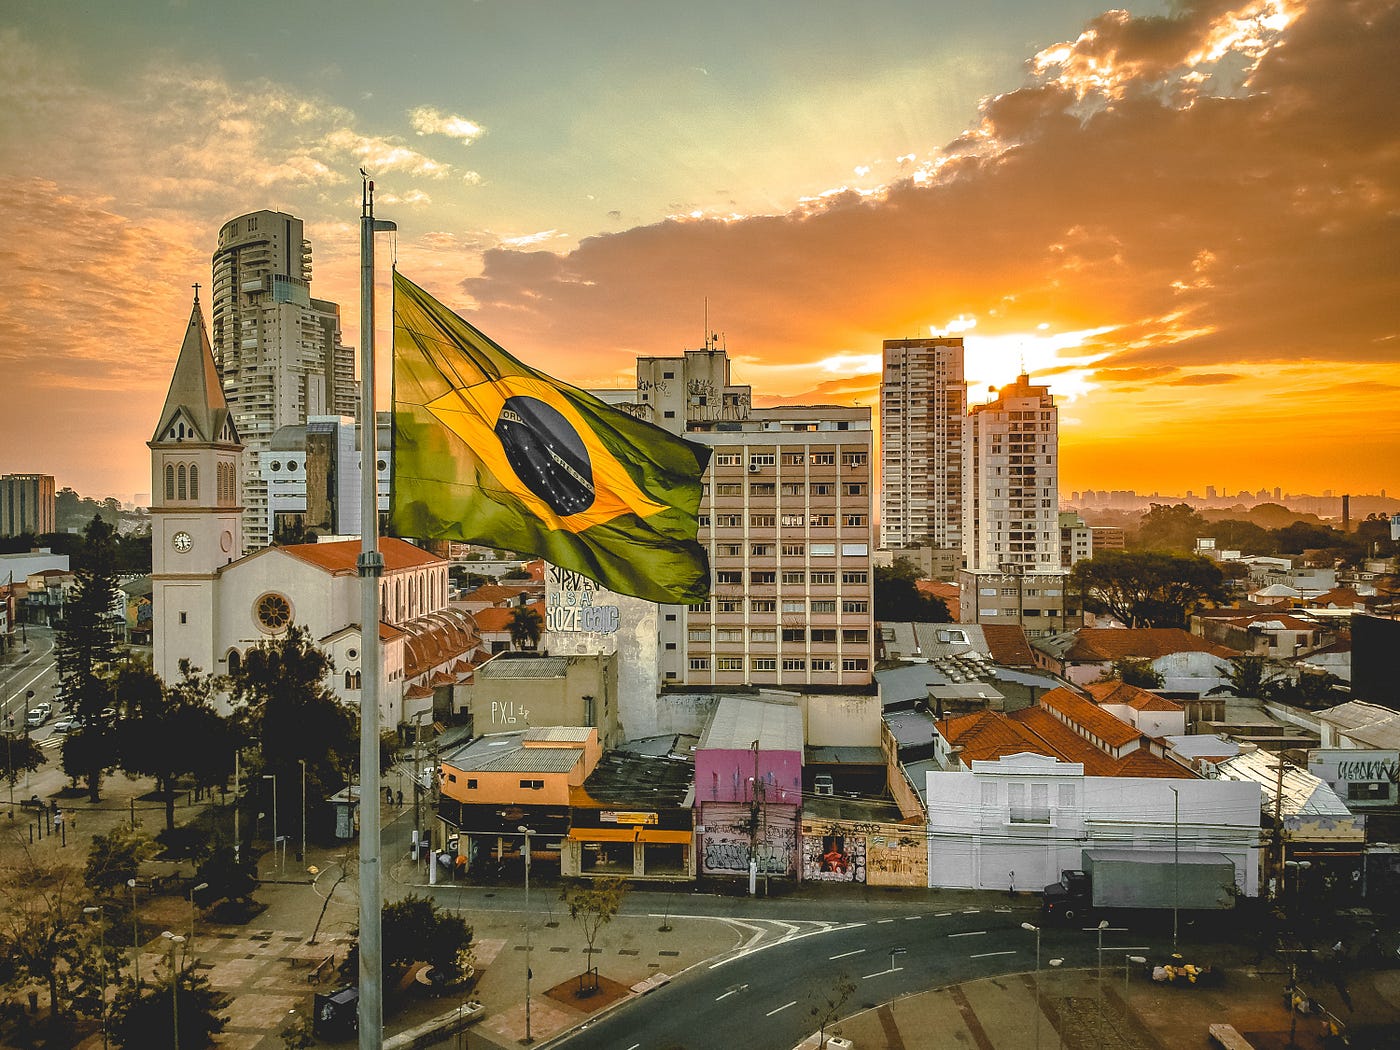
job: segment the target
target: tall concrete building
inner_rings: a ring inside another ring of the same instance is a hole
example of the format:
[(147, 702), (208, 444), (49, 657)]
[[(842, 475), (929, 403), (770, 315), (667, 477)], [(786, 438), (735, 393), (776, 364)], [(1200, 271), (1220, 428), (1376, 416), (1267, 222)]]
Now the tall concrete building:
[(833, 406), (752, 407), (751, 388), (732, 384), (727, 354), (710, 340), (704, 349), (685, 351), (682, 356), (638, 358), (636, 399), (628, 407), (642, 417), (714, 449), (700, 507), (700, 541), (708, 547), (714, 575), (712, 600), (697, 606), (660, 609), (660, 684), (704, 689), (725, 686), (864, 687), (872, 680), (874, 642), (872, 548), (872, 428), (868, 408)]
[(963, 548), (966, 567), (958, 574), (961, 620), (980, 623), (1020, 623), (1031, 638), (1063, 631), (1078, 613), (1065, 589), (1058, 507), (1058, 414), (1048, 386), (1033, 385), (1024, 373), (1015, 382), (1002, 387), (990, 403), (973, 407), (963, 421)]
[[(286, 425), (274, 433), (269, 450), (259, 454), (261, 474), (267, 481), (270, 533), (281, 542), (310, 542), (313, 535), (318, 538), (361, 535), (361, 436), (359, 424), (349, 416), (312, 416), (302, 425)], [(377, 495), (382, 533), (387, 526), (391, 462), (392, 415), (377, 412)]]
[(304, 238), (302, 221), (282, 212), (261, 211), (236, 217), (222, 226), (212, 261), (213, 280), (211, 342), (231, 415), (249, 454), (243, 457), (244, 540), (251, 550), (270, 543), (268, 480), (262, 473), (263, 452), (270, 450), (273, 433), (283, 426), (302, 424), (312, 415), (358, 416), (358, 384), (354, 377), (354, 349), (342, 344), (338, 304), (311, 298), (311, 244)]
[(43, 474), (7, 474), (0, 477), (0, 536), (10, 537), (28, 533), (38, 535), (56, 532), (56, 489), (54, 476)]
[(884, 340), (881, 394), (881, 494), (880, 547), (890, 549), (919, 545), (945, 551), (960, 548), (963, 525), (963, 420), (967, 412), (963, 339), (955, 338)]

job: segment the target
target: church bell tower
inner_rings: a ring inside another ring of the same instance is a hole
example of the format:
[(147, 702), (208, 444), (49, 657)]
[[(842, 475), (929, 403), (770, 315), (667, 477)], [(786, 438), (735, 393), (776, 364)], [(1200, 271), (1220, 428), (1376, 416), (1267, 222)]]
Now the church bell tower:
[(152, 540), (153, 670), (169, 685), (179, 680), (179, 663), (184, 658), (203, 673), (219, 672), (218, 654), (213, 651), (219, 568), (243, 556), (239, 483), (243, 447), (226, 401), (204, 322), (196, 284), (194, 302), (165, 403), (149, 446), (152, 466)]

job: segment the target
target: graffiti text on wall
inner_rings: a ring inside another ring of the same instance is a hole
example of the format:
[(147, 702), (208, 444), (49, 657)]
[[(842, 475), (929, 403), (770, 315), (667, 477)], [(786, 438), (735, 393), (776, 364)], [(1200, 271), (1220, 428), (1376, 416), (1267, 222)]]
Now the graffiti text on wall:
[(547, 569), (547, 583), (546, 629), (551, 632), (578, 633), (615, 633), (621, 623), (618, 606), (599, 606), (592, 604), (597, 585), (593, 581), (577, 572), (549, 565)]

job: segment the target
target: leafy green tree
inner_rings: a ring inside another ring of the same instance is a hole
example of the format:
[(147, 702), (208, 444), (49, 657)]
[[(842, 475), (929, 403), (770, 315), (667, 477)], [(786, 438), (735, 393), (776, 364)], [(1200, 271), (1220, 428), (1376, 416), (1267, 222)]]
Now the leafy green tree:
[(55, 1033), (67, 1028), (72, 1010), (71, 975), (82, 967), (84, 957), (89, 951), (82, 908), (87, 903), (75, 869), (67, 866), (48, 866), (39, 862), (26, 847), (15, 877), (0, 885), (0, 983), (13, 988), (32, 981), (47, 984), (51, 1011), (51, 1027)]
[(235, 851), (231, 843), (219, 842), (196, 870), (197, 881), (208, 885), (206, 901), (226, 900), (250, 901), (258, 885), (255, 861)]
[[(439, 907), (432, 898), (410, 894), (399, 900), (385, 905), (381, 912), (381, 947), (385, 988), (394, 985), (415, 962), (426, 962), (450, 985), (462, 977), (471, 961), (472, 928), (460, 917)], [(348, 982), (358, 980), (358, 942), (347, 955), (340, 972)]]
[(1197, 512), (1186, 503), (1172, 505), (1152, 504), (1147, 514), (1141, 519), (1136, 534), (1135, 548), (1187, 552), (1194, 550), (1197, 538), (1214, 535), (1212, 526)]
[(1223, 600), (1225, 592), (1223, 575), (1218, 565), (1205, 557), (1158, 551), (1120, 551), (1108, 550), (1077, 563), (1071, 571), (1071, 584), (1084, 596), (1085, 606), (1092, 611), (1109, 612), (1130, 627), (1185, 627), (1190, 616), (1197, 608)]
[(1104, 675), (1102, 680), (1117, 680), (1129, 685), (1145, 689), (1158, 689), (1164, 685), (1165, 680), (1162, 674), (1157, 671), (1151, 660), (1143, 658), (1126, 657), (1115, 661)]
[(1207, 695), (1226, 693), (1239, 697), (1262, 698), (1266, 696), (1274, 682), (1286, 674), (1283, 666), (1263, 655), (1257, 654), (1244, 654), (1231, 659), (1226, 681), (1210, 690)]
[(543, 630), (543, 620), (537, 610), (526, 607), (518, 607), (513, 609), (507, 625), (513, 646), (520, 650), (537, 648)]
[(13, 788), (24, 773), (38, 770), (47, 760), (43, 749), (26, 734), (15, 730), (8, 732), (0, 750), (0, 770), (3, 770), (3, 779), (13, 795)]
[(627, 883), (622, 877), (606, 877), (582, 883), (567, 883), (562, 887), (560, 897), (569, 911), (570, 916), (579, 926), (587, 945), (588, 972), (592, 979), (592, 991), (599, 988), (597, 969), (592, 963), (595, 942), (603, 926), (611, 922), (620, 909), (627, 890)]
[(86, 779), (90, 801), (99, 802), (102, 773), (114, 764), (110, 751), (95, 744), (110, 744), (101, 713), (109, 705), (112, 694), (107, 672), (117, 653), (117, 635), (121, 620), (122, 596), (117, 585), (115, 567), (116, 529), (98, 516), (88, 523), (75, 569), (76, 584), (71, 601), (67, 605), (55, 639), (55, 657), (59, 678), (57, 697), (85, 720), (83, 735), (90, 735), (88, 745), (75, 750), (76, 770), (65, 757), (65, 768)]
[(1305, 550), (1316, 549), (1330, 549), (1349, 546), (1349, 539), (1344, 533), (1326, 526), (1309, 524), (1299, 521), (1274, 531), (1276, 546), (1280, 553), (1292, 555), (1301, 555)]
[[(231, 1001), (229, 996), (212, 988), (207, 977), (192, 969), (182, 969), (175, 981), (167, 980), (137, 989), (132, 982), (124, 983), (111, 1004), (108, 1024), (110, 1036), (117, 1046), (129, 1050), (173, 1050), (176, 1045), (174, 1016), (178, 1013), (178, 1047), (182, 1050), (205, 1050), (216, 1045), (214, 1038), (226, 1025), (228, 1018), (221, 1013)], [(178, 995), (178, 1003), (172, 1003), (172, 993)]]
[(212, 698), (225, 684), (222, 678), (200, 674), (183, 659), (179, 665), (181, 680), (163, 691), (158, 680), (145, 669), (130, 671), (126, 676), (129, 715), (117, 727), (117, 749), (122, 767), (132, 774), (153, 777), (165, 796), (165, 829), (174, 830), (175, 784), (179, 777), (192, 774), (202, 786), (223, 782), (232, 772), (233, 754), (238, 742), (234, 725), (215, 711)]
[(877, 621), (898, 623), (907, 622), (942, 623), (952, 620), (946, 605), (941, 601), (924, 595), (917, 590), (918, 567), (906, 558), (897, 558), (891, 566), (876, 566), (874, 584), (874, 614)]
[(1246, 555), (1267, 555), (1277, 553), (1278, 547), (1273, 534), (1267, 529), (1252, 521), (1233, 519), (1225, 519), (1207, 525), (1209, 535), (1214, 536), (1217, 542), (1217, 547), (1222, 550), (1237, 550)]
[(238, 710), (235, 717), (242, 739), (256, 743), (261, 755), (261, 774), (275, 777), (279, 826), (290, 828), (299, 816), (301, 761), (305, 759), (308, 820), (311, 824), (327, 817), (328, 808), (322, 800), (345, 787), (359, 762), (358, 717), (342, 703), (325, 681), (334, 671), (333, 661), (313, 644), (305, 627), (293, 624), (285, 634), (248, 650), (239, 668), (230, 676), (230, 687)]
[(83, 876), (86, 887), (100, 896), (109, 897), (126, 891), (128, 880), (135, 877), (142, 862), (158, 853), (155, 843), (138, 825), (119, 824), (105, 834), (93, 836)]

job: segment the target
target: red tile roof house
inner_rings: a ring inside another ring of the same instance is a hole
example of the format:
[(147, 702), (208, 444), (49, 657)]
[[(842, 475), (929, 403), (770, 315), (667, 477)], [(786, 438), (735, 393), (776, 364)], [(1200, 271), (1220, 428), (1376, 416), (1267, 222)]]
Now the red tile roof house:
[[(1080, 867), (1083, 849), (1106, 848), (1160, 849), (1169, 859), (1179, 836), (1182, 850), (1224, 852), (1235, 864), (1239, 891), (1252, 896), (1259, 891), (1259, 792), (1248, 785), (1206, 780), (1166, 755), (1167, 746), (1070, 689), (1059, 688), (1043, 695), (1036, 706), (1010, 714), (979, 712), (936, 722), (940, 770), (927, 771), (925, 794), (929, 816), (929, 878), (931, 886), (990, 889), (1034, 890), (1054, 880), (1062, 868)], [(1115, 697), (1149, 708), (1157, 705), (1144, 697), (1122, 694)]]
[(1077, 685), (1084, 685), (1104, 678), (1118, 659), (1147, 659), (1166, 680), (1165, 689), (1204, 693), (1223, 682), (1231, 658), (1240, 655), (1238, 651), (1199, 637), (1179, 628), (1083, 628), (1074, 632), (1032, 640), (1039, 666)]

